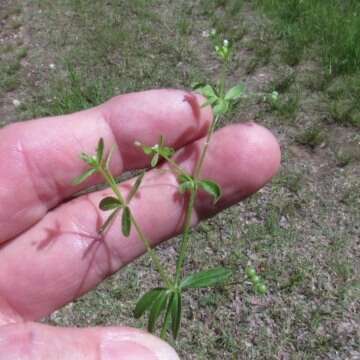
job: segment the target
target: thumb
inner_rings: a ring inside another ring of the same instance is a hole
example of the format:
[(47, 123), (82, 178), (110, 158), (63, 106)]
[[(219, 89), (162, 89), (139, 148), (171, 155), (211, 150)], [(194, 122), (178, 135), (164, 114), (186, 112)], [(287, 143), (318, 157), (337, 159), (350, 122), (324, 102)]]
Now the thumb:
[(124, 327), (111, 327), (103, 328), (99, 327), (79, 329), (80, 328), (64, 328), (45, 325), (30, 322), (28, 323), (22, 323), (6, 325), (0, 327), (0, 360), (18, 359), (25, 360), (29, 359), (46, 360), (58, 359), (77, 360), (110, 360), (114, 359), (119, 360), (180, 360), (176, 353), (167, 343), (152, 335), (140, 330)]

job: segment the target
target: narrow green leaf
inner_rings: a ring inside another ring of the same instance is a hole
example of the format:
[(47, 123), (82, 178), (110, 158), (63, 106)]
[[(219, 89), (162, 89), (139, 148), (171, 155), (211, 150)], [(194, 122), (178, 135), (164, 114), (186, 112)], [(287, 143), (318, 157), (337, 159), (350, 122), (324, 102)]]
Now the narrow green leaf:
[(228, 280), (232, 275), (232, 271), (228, 269), (220, 267), (221, 268), (216, 268), (204, 271), (199, 272), (191, 275), (186, 278), (181, 282), (180, 286), (182, 289), (189, 288), (202, 288), (211, 287), (222, 284)]
[(168, 157), (168, 158), (172, 157), (175, 152), (176, 151), (172, 148), (168, 147), (162, 147), (160, 148), (159, 149), (159, 154), (164, 157)]
[(174, 339), (176, 339), (179, 331), (181, 320), (181, 313), (182, 309), (181, 300), (181, 294), (182, 293), (178, 292), (174, 294), (174, 297), (171, 305), (171, 309), (172, 313), (171, 312), (172, 318), (172, 331)]
[(100, 235), (101, 234), (104, 233), (107, 229), (112, 223), (115, 219), (115, 218), (118, 213), (120, 209), (121, 208), (117, 208), (111, 213), (104, 223), (99, 229), (98, 231)]
[(179, 186), (179, 190), (182, 194), (183, 193), (189, 190), (194, 190), (196, 186), (196, 184), (193, 177), (189, 175), (185, 174), (182, 174), (178, 176), (178, 180), (180, 184)]
[(179, 185), (179, 189), (180, 193), (185, 193), (187, 191), (196, 189), (195, 188), (195, 182), (191, 181), (187, 181), (185, 182), (184, 182)]
[(225, 99), (219, 99), (219, 100), (215, 106), (214, 105), (213, 111), (215, 115), (222, 115), (226, 113), (229, 109), (229, 102), (224, 100)]
[(104, 197), (99, 204), (99, 208), (104, 211), (110, 210), (118, 208), (122, 206), (122, 204), (117, 198), (113, 197)]
[(110, 165), (113, 153), (115, 149), (115, 145), (114, 144), (112, 145), (106, 160), (105, 164), (105, 168), (109, 170), (110, 169)]
[(96, 158), (98, 163), (100, 164), (102, 162), (104, 151), (104, 142), (103, 138), (100, 138), (100, 139), (97, 146), (96, 153)]
[(203, 179), (205, 180), (198, 181), (198, 183), (199, 187), (214, 197), (214, 203), (216, 203), (220, 198), (222, 194), (221, 187), (214, 181), (207, 179)]
[(180, 184), (181, 183), (189, 181), (193, 181), (193, 177), (189, 175), (185, 174), (181, 174), (178, 176), (178, 180)]
[(154, 330), (155, 324), (157, 320), (161, 313), (166, 307), (167, 300), (170, 294), (167, 290), (163, 290), (155, 300), (152, 305), (151, 308), (148, 321), (148, 331), (152, 333)]
[(93, 167), (96, 167), (98, 165), (97, 160), (95, 157), (96, 156), (91, 156), (85, 153), (81, 153), (80, 156), (81, 159), (89, 165)]
[(149, 291), (142, 296), (138, 301), (135, 308), (134, 313), (135, 318), (139, 318), (150, 308), (153, 303), (157, 298), (165, 289), (163, 288), (154, 288)]
[(245, 91), (245, 85), (243, 84), (239, 84), (233, 87), (234, 88), (229, 89), (225, 95), (225, 100), (236, 100), (240, 98), (243, 94)]
[(171, 317), (172, 306), (175, 294), (174, 292), (171, 292), (168, 296), (167, 306), (165, 315), (163, 320), (163, 324), (161, 332), (161, 337), (165, 336), (168, 329), (170, 325), (172, 320)]
[(157, 164), (159, 160), (159, 154), (160, 153), (156, 152), (153, 157), (151, 161), (151, 165), (152, 167), (156, 167)]
[(122, 217), (122, 232), (125, 237), (128, 237), (130, 233), (131, 229), (131, 215), (130, 208), (126, 206), (123, 210)]
[(78, 185), (83, 182), (88, 178), (94, 174), (96, 173), (96, 169), (92, 168), (91, 168), (84, 173), (74, 179), (73, 178), (72, 184), (74, 185)]
[(196, 81), (198, 82), (192, 82), (191, 85), (190, 85), (193, 90), (199, 90), (197, 89), (204, 87), (206, 84), (204, 82), (200, 82)]
[(144, 177), (145, 173), (145, 171), (142, 171), (138, 176), (135, 182), (128, 195), (127, 199), (127, 203), (128, 205), (138, 190)]
[(218, 98), (214, 98), (215, 97), (211, 98), (208, 98), (206, 102), (205, 102), (200, 106), (203, 108), (209, 105), (211, 106), (215, 104), (218, 100)]
[(153, 151), (152, 147), (147, 146), (143, 145), (145, 146), (142, 146), (143, 152), (147, 155), (149, 155), (153, 153)]
[(211, 98), (217, 98), (218, 96), (215, 91), (213, 87), (209, 85), (206, 85), (198, 89), (198, 91), (204, 96), (208, 99)]

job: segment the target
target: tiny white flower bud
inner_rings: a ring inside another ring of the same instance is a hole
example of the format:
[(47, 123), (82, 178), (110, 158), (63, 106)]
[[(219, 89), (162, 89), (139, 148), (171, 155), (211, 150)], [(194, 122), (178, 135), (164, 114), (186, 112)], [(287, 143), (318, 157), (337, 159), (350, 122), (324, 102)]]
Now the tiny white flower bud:
[(15, 107), (19, 107), (21, 104), (22, 103), (18, 100), (16, 99), (15, 98), (12, 102)]
[(228, 47), (229, 45), (229, 41), (226, 39), (224, 39), (223, 43), (224, 47)]
[(209, 32), (207, 30), (203, 30), (205, 31), (202, 31), (202, 37), (206, 37), (205, 38), (209, 37)]

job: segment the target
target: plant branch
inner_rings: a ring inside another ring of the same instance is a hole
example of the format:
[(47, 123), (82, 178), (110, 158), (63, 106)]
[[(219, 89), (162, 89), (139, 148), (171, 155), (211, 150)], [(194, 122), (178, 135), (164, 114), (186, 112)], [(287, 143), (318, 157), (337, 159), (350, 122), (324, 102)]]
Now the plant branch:
[(120, 202), (124, 205), (125, 205), (125, 201), (120, 191), (114, 178), (110, 172), (106, 169), (104, 169), (101, 165), (97, 170), (99, 171), (106, 181), (111, 188), (114, 193), (117, 197)]
[(204, 161), (208, 148), (210, 141), (211, 138), (214, 132), (215, 126), (219, 119), (219, 116), (216, 116), (211, 125), (208, 132), (207, 137), (200, 156), (195, 168), (194, 177), (195, 180), (199, 180), (199, 179)]
[[(131, 222), (133, 223), (139, 237), (144, 244), (154, 264), (156, 269), (159, 273), (162, 279), (166, 286), (171, 287), (172, 283), (168, 276), (167, 276), (164, 268), (161, 264), (160, 260), (157, 255), (155, 251), (152, 249), (149, 241), (146, 237), (142, 231), (140, 226), (135, 219), (131, 212)], [(125, 201), (118, 187), (114, 178), (110, 172), (102, 167), (99, 167), (98, 170), (102, 175), (120, 202), (125, 205)]]
[[(191, 191), (190, 197), (187, 209), (183, 232), (183, 236), (180, 247), (180, 252), (176, 266), (176, 277), (175, 284), (179, 284), (178, 283), (182, 274), (183, 269), (187, 252), (190, 245), (190, 237), (191, 221), (197, 193), (197, 188)], [(216, 123), (219, 119), (219, 116), (216, 116), (212, 122), (207, 134), (206, 140), (204, 145), (200, 156), (195, 166), (194, 177), (195, 181), (199, 179), (204, 161), (212, 135), (214, 131)]]
[(180, 247), (180, 252), (176, 266), (176, 277), (175, 284), (178, 284), (179, 281), (181, 276), (184, 264), (187, 251), (189, 246), (190, 238), (191, 220), (196, 196), (197, 192), (198, 191), (194, 190), (190, 192), (190, 197), (187, 209), (186, 214), (185, 222), (183, 232), (183, 236)]
[(175, 170), (178, 174), (178, 175), (187, 174), (187, 172), (172, 159), (169, 157), (165, 155), (161, 155), (169, 164), (173, 166)]

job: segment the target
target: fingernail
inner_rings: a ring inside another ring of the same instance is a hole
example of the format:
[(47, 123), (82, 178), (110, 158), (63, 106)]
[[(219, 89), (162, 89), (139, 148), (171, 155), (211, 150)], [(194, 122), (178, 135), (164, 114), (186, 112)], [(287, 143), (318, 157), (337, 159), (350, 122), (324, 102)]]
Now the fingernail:
[(138, 331), (131, 331), (125, 334), (121, 331), (109, 331), (102, 337), (101, 346), (101, 359), (108, 360), (116, 359), (123, 360), (179, 360), (179, 358), (175, 351), (165, 342), (152, 335)]

